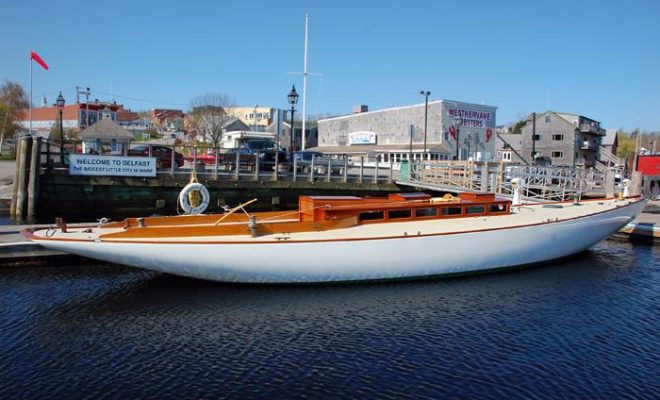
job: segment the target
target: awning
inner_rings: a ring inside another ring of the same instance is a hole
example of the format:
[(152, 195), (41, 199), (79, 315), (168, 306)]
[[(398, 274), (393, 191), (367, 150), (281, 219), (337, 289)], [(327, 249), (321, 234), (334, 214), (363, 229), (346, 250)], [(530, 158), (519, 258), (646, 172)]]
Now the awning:
[[(333, 146), (318, 146), (313, 148), (309, 148), (310, 151), (316, 151), (328, 154), (355, 154), (378, 153), (406, 153), (411, 151), (411, 148), (409, 144), (393, 144), (391, 145), (355, 145)], [(453, 154), (454, 150), (449, 149), (445, 144), (428, 144), (426, 147), (427, 153), (436, 154)], [(424, 150), (424, 144), (412, 144), (412, 153), (422, 153)]]

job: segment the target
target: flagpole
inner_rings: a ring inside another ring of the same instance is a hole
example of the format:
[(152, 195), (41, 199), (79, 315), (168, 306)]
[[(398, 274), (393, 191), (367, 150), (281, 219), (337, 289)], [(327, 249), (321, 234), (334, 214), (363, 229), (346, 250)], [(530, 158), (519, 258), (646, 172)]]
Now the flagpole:
[(33, 78), (32, 55), (30, 55), (30, 61), (29, 59), (30, 67), (30, 92), (29, 113), (29, 134), (31, 137), (32, 133), (32, 82)]
[(302, 150), (305, 150), (306, 146), (305, 144), (306, 134), (306, 99), (307, 79), (308, 73), (307, 69), (308, 51), (308, 14), (305, 14), (305, 33), (304, 56), (303, 83), (303, 93), (302, 116)]

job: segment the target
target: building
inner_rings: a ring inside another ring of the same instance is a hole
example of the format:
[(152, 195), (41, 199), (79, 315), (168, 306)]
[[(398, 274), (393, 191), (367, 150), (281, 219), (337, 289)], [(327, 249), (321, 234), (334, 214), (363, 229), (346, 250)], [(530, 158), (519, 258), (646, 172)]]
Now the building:
[(79, 137), (82, 142), (82, 153), (87, 154), (120, 155), (126, 155), (131, 141), (133, 140), (133, 135), (125, 129), (109, 118), (103, 118), (98, 123), (94, 124), (80, 132)]
[(178, 131), (183, 130), (184, 126), (184, 114), (182, 110), (178, 109), (150, 109), (151, 123), (162, 129), (170, 131)]
[(155, 129), (155, 125), (151, 121), (151, 119), (147, 118), (140, 118), (128, 121), (124, 120), (117, 121), (117, 124), (128, 131), (132, 133), (135, 139), (148, 139), (149, 135), (148, 131)]
[[(69, 105), (65, 104), (62, 108), (62, 123), (63, 129), (68, 130), (80, 131), (94, 124), (104, 118), (108, 118), (118, 123), (131, 121), (139, 118), (136, 112), (123, 108), (123, 105), (112, 102), (102, 102), (95, 100), (94, 102), (86, 103), (77, 103)], [(47, 139), (51, 130), (58, 127), (60, 123), (59, 118), (59, 108), (54, 105), (52, 106), (45, 106), (32, 109), (32, 129), (35, 134)], [(21, 119), (19, 123), (24, 130), (29, 130), (30, 124), (29, 108), (21, 111)]]
[(508, 163), (527, 164), (528, 162), (522, 155), (523, 134), (503, 133), (497, 133), (496, 140), (496, 144), (495, 161), (502, 161)]
[(227, 107), (226, 109), (227, 115), (238, 118), (253, 131), (266, 131), (267, 127), (273, 123), (276, 109), (269, 107), (264, 107), (255, 106), (251, 107)]
[[(365, 112), (367, 106), (360, 106), (353, 109), (355, 114), (318, 120), (318, 146), (316, 150), (331, 154), (359, 154), (382, 161), (398, 162), (404, 159), (420, 160), (424, 158), (428, 160), (470, 159), (482, 161), (492, 159), (495, 153), (495, 141), (496, 107), (448, 100), (437, 100), (428, 102), (428, 114), (424, 103), (408, 106)], [(428, 132), (424, 136), (425, 114), (428, 118)], [(426, 135), (426, 154), (424, 157), (424, 146)]]
[(610, 154), (616, 156), (618, 148), (618, 144), (617, 129), (609, 128), (611, 129), (606, 129), (606, 133), (602, 140), (601, 144), (605, 151), (606, 149)]
[(523, 140), (522, 145), (522, 157), (531, 163), (533, 159), (550, 162), (554, 166), (568, 166), (595, 167), (600, 157), (599, 152), (602, 140), (605, 135), (605, 130), (600, 127), (600, 122), (580, 115), (550, 111), (532, 114), (527, 123), (522, 129)]

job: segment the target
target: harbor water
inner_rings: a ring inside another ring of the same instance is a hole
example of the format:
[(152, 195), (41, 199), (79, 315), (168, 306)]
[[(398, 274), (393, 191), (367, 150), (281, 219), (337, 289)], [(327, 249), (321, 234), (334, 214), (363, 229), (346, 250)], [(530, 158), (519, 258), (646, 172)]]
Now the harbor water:
[(579, 255), (539, 267), (451, 279), (365, 284), (304, 286), (255, 286), (219, 284), (94, 262), (65, 265), (6, 267), (0, 268), (0, 399), (113, 399), (136, 398), (180, 399), (255, 398), (278, 399), (303, 398), (438, 399), (442, 398), (569, 399), (660, 399), (660, 255), (655, 247), (608, 240)]

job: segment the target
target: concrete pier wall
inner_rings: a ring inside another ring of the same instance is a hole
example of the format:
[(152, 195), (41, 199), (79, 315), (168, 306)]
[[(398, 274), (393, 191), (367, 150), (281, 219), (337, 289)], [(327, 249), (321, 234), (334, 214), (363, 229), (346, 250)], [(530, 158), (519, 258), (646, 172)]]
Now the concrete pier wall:
[[(87, 221), (102, 217), (115, 218), (150, 215), (154, 214), (171, 215), (179, 211), (177, 201), (180, 191), (189, 183), (189, 175), (173, 176), (160, 173), (157, 178), (141, 179), (137, 178), (69, 176), (65, 171), (51, 171), (41, 176), (37, 209), (38, 221), (47, 222), (56, 217), (63, 217), (72, 221)], [(236, 181), (207, 179), (198, 176), (199, 182), (205, 185), (210, 192), (211, 200), (207, 212), (221, 211), (223, 205), (233, 206), (256, 197), (259, 201), (250, 207), (254, 210), (281, 210), (298, 208), (298, 195), (332, 195), (381, 196), (401, 190), (397, 185), (388, 183), (379, 183), (286, 181)]]

